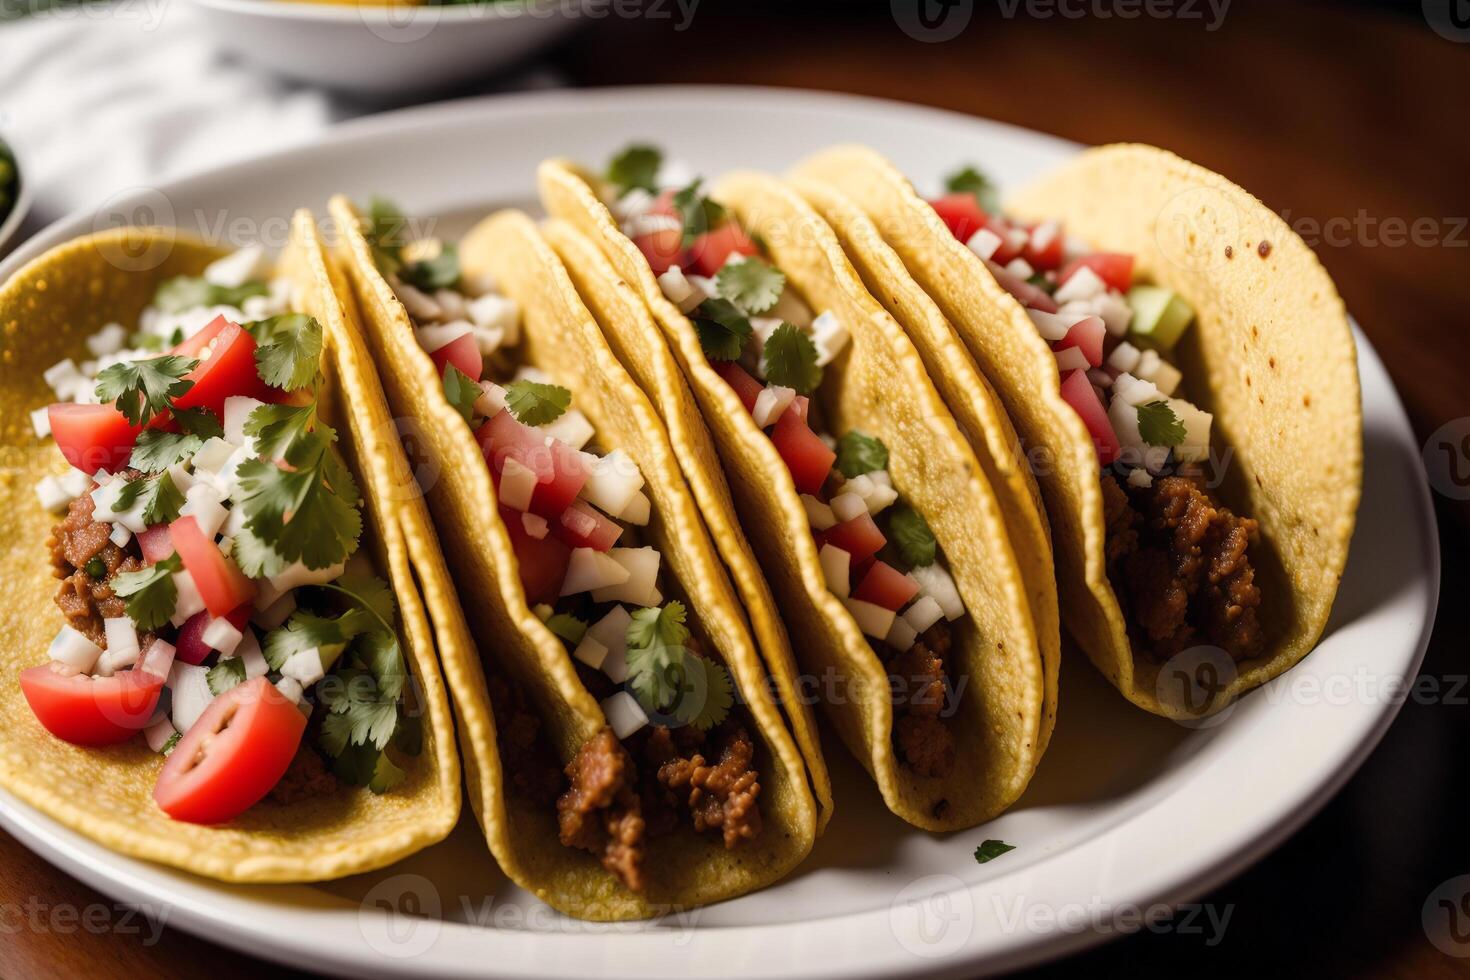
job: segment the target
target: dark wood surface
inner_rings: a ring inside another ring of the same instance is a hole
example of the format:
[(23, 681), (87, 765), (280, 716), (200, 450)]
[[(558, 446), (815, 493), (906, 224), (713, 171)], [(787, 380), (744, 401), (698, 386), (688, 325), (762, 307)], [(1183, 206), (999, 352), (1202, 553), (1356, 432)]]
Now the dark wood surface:
[[(847, 91), (934, 105), (1037, 128), (1088, 143), (1135, 139), (1167, 147), (1240, 181), (1317, 243), (1319, 253), (1401, 389), (1421, 439), (1470, 414), (1467, 282), (1470, 278), (1470, 145), (1462, 102), (1470, 84), (1470, 46), (1438, 37), (1415, 11), (1397, 17), (1354, 6), (1236, 0), (1215, 31), (1198, 20), (1002, 16), (1009, 4), (977, 2), (970, 26), (954, 41), (923, 44), (904, 35), (881, 2), (863, 16), (837, 16), (850, 5), (737, 4), (707, 1), (687, 31), (675, 33), (670, 21), (605, 20), (554, 54), (552, 60), (575, 84), (749, 83)], [(1470, 958), (1452, 958), (1430, 945), (1420, 919), (1427, 900), (1443, 881), (1470, 872), (1470, 740), (1467, 675), (1467, 505), (1438, 495), (1444, 568), (1441, 610), (1424, 671), (1453, 696), (1409, 701), (1376, 753), (1320, 815), (1260, 865), (1202, 900), (1230, 919), (1219, 943), (1186, 929), (1132, 936), (1037, 972), (1038, 976), (1323, 975), (1425, 978), (1470, 977)], [(155, 932), (0, 833), (0, 977), (246, 977), (264, 966), (172, 929)]]

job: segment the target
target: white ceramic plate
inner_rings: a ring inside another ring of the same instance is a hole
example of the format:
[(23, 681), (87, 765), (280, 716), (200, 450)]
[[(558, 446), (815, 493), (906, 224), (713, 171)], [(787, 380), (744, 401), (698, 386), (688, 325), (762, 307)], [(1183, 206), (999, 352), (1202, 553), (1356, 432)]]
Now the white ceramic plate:
[(509, 66), (556, 40), (577, 24), (581, 0), (506, 0), (461, 5), (397, 7), (283, 0), (191, 0), (219, 46), (237, 56), (284, 77), (377, 98), (400, 98), (485, 76)]
[[(496, 869), (468, 815), (452, 839), (388, 870), (317, 887), (229, 887), (116, 856), (0, 794), (0, 823), (47, 859), (103, 891), (225, 945), (294, 965), (357, 975), (645, 978), (651, 976), (857, 977), (990, 972), (1061, 954), (1116, 933), (1139, 911), (1190, 899), (1258, 859), (1322, 806), (1372, 748), (1396, 712), (1398, 684), (1414, 675), (1429, 633), (1438, 586), (1438, 546), (1414, 437), (1381, 362), (1359, 335), (1367, 465), (1358, 534), (1327, 637), (1305, 663), (1242, 701), (1209, 728), (1189, 729), (1130, 708), (1078, 657), (1066, 662), (1056, 737), (1030, 790), (1014, 809), (988, 826), (949, 836), (926, 836), (892, 818), (834, 740), (828, 739), (837, 785), (837, 816), (811, 859), (790, 879), (755, 895), (649, 924), (605, 926), (562, 919), (510, 885)], [(698, 172), (714, 174), (737, 165), (779, 170), (805, 152), (839, 141), (865, 140), (922, 181), (934, 181), (962, 161), (978, 161), (1005, 186), (1065, 160), (1077, 147), (1045, 136), (958, 115), (872, 100), (778, 90), (667, 88), (557, 92), (450, 104), (363, 120), (338, 130), (318, 144), (168, 183), (58, 222), (0, 267), (0, 274), (63, 239), (123, 220), (164, 220), (237, 242), (285, 237), (284, 217), (298, 204), (321, 210), (331, 192), (390, 194), (412, 215), (447, 215), (438, 230), (447, 234), (490, 207), (534, 200), (533, 167), (545, 155), (564, 154), (597, 164), (633, 139), (658, 142)], [(1001, 838), (1017, 848), (982, 867), (970, 855), (984, 838)]]

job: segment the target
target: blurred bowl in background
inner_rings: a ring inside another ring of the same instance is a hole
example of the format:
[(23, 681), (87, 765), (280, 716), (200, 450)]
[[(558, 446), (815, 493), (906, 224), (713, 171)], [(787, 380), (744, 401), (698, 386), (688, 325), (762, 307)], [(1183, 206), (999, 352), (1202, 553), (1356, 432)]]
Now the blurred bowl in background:
[(402, 96), (444, 88), (504, 69), (558, 39), (578, 24), (582, 0), (493, 0), (445, 5), (384, 4), (370, 5), (351, 2), (293, 2), (289, 0), (192, 0), (220, 48), (283, 77), (365, 96)]
[(13, 141), (0, 134), (0, 256), (6, 252), (29, 208), (31, 200), (31, 182), (24, 173), (20, 161), (20, 156)]

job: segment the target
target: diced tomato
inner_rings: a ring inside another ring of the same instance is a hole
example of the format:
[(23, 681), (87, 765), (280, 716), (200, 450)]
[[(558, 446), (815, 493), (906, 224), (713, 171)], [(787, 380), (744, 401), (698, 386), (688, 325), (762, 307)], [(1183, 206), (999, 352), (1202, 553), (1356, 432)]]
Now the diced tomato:
[(1061, 384), (1061, 395), (1082, 419), (1092, 437), (1101, 465), (1107, 465), (1113, 462), (1120, 452), (1120, 444), (1103, 405), (1085, 372), (1081, 370), (1075, 370), (1065, 374)]
[(836, 458), (836, 453), (822, 441), (795, 412), (788, 410), (782, 414), (771, 433), (772, 442), (790, 471), (799, 493), (815, 494), (819, 492), (829, 473)]
[[(1022, 251), (1022, 256), (1036, 271), (1045, 271), (1057, 269), (1062, 262), (1064, 237), (1059, 227), (1054, 224), (1044, 223), (1030, 230), (1028, 240)], [(1051, 237), (1039, 248), (1037, 244), (1038, 237), (1046, 238), (1046, 234)], [(1048, 229), (1039, 237), (1038, 231), (1041, 227)]]
[(655, 275), (661, 275), (674, 265), (685, 265), (682, 229), (661, 229), (635, 236), (632, 240), (644, 255)]
[(709, 277), (715, 276), (731, 255), (754, 256), (760, 251), (737, 222), (731, 219), (718, 227), (696, 238), (690, 250), (690, 260), (696, 273)]
[(1081, 268), (1086, 267), (1090, 268), (1110, 287), (1121, 292), (1126, 292), (1132, 284), (1134, 256), (1130, 254), (1110, 253), (1095, 253), (1074, 260), (1066, 265), (1058, 277), (1059, 285), (1064, 283)]
[(520, 512), (501, 506), (499, 512), (508, 533), (518, 564), (519, 573), (528, 604), (553, 603), (558, 599), (571, 554), (571, 546), (554, 535), (549, 534), (540, 539), (533, 538), (526, 532)]
[(150, 565), (167, 558), (175, 552), (168, 524), (157, 524), (149, 527), (136, 537), (146, 563)]
[(928, 202), (958, 241), (965, 243), (986, 224), (987, 215), (972, 192), (954, 192)]
[[(190, 617), (180, 628), (175, 643), (177, 659), (189, 664), (200, 665), (213, 651), (203, 640), (203, 634), (215, 618), (208, 611), (204, 610)], [(253, 611), (253, 607), (248, 604), (235, 609), (225, 617), (237, 630), (243, 631)]]
[(995, 262), (987, 262), (987, 267), (999, 285), (1013, 296), (1026, 307), (1054, 314), (1059, 308), (1055, 300), (1044, 290), (1009, 272)]
[(796, 395), (788, 410), (794, 413), (802, 422), (808, 421), (810, 400), (808, 396)]
[(467, 333), (428, 354), (442, 377), (448, 364), (452, 364), (460, 371), (477, 382), (483, 374), (483, 359), (477, 342), (473, 333)]
[(1000, 239), (1000, 243), (990, 257), (991, 261), (1004, 265), (1021, 255), (1025, 242), (1014, 243), (1012, 237), (1016, 230), (1011, 224), (996, 216), (992, 216), (987, 219), (985, 226)]
[(1058, 351), (1071, 347), (1079, 348), (1092, 368), (1101, 366), (1106, 332), (1105, 322), (1099, 317), (1089, 315), (1072, 326), (1062, 340), (1056, 342), (1053, 349)]
[(919, 591), (919, 584), (913, 577), (903, 573), (882, 561), (874, 561), (851, 596), (856, 599), (872, 603), (894, 611), (902, 609)]
[(173, 400), (177, 408), (203, 407), (222, 419), (224, 402), (228, 397), (240, 395), (270, 402), (279, 401), (284, 393), (265, 384), (259, 376), (255, 360), (256, 342), (247, 330), (220, 317), (210, 324), (222, 324), (195, 355), (200, 363), (183, 378), (194, 383), (192, 388)]
[(827, 542), (849, 553), (853, 564), (869, 559), (879, 551), (886, 542), (886, 538), (874, 522), (870, 514), (865, 512), (858, 516), (829, 528), (826, 533)]
[(561, 513), (558, 523), (554, 525), (554, 531), (560, 538), (573, 547), (585, 547), (605, 552), (615, 545), (623, 530), (619, 525), (579, 499)]
[(71, 465), (88, 473), (95, 473), (99, 468), (113, 473), (125, 467), (141, 428), (130, 424), (114, 405), (58, 403), (48, 406), (48, 418), (53, 436), (63, 455)]
[(224, 555), (210, 537), (205, 536), (193, 515), (176, 518), (168, 527), (173, 544), (199, 592), (210, 614), (223, 617), (254, 598), (257, 590), (255, 583), (241, 572), (232, 559)]
[(553, 521), (573, 502), (592, 472), (586, 457), (566, 444), (547, 437), (545, 433), (521, 423), (505, 408), (476, 429), (476, 435), (488, 464), (498, 479), (509, 457), (536, 473), (537, 481), (529, 507), (532, 512)]
[(161, 770), (153, 794), (156, 804), (174, 819), (199, 824), (216, 824), (231, 820), (261, 800), (281, 780), (295, 756), (307, 724), (304, 714), (265, 677), (257, 677), (238, 685), (216, 698), (177, 744)]
[(741, 367), (736, 361), (717, 361), (710, 364), (713, 368), (731, 387), (749, 412), (753, 412), (758, 397), (764, 386)]
[(63, 674), (51, 663), (21, 671), (19, 680), (23, 694), (41, 725), (54, 736), (73, 744), (95, 746), (115, 744), (125, 741), (147, 725), (157, 705), (164, 681), (155, 675), (137, 670), (123, 670), (109, 677), (92, 677), (82, 674)]

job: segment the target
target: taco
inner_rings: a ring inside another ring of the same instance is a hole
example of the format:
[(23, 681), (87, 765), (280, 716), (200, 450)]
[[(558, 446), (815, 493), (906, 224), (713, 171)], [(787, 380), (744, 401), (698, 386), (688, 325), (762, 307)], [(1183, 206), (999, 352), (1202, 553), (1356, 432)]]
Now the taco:
[(1295, 664), (1312, 649), (1325, 626), (1345, 564), (1361, 490), (1361, 408), (1353, 340), (1340, 297), (1313, 253), (1279, 218), (1235, 184), (1160, 149), (1124, 144), (1095, 149), (1017, 194), (1001, 214), (980, 171), (967, 167), (950, 177), (947, 194), (927, 203), (887, 161), (861, 146), (836, 148), (811, 157), (793, 170), (798, 186), (840, 192), (868, 214), (915, 281), (933, 297), (1000, 394), (1035, 463), (1054, 531), (1062, 605), (1069, 631), (1097, 666), (1130, 701), (1154, 713), (1182, 719), (1212, 712)]
[(124, 228), (58, 245), (19, 270), (0, 291), (0, 318), (9, 325), (1, 384), (18, 405), (35, 406), (25, 431), (13, 425), (5, 438), (16, 466), (3, 532), (30, 571), (11, 574), (4, 622), (7, 725), (0, 754), (0, 784), (30, 805), (117, 851), (227, 881), (317, 881), (379, 868), (445, 837), (459, 816), (459, 768), (446, 696), (399, 524), (381, 502), (378, 469), (399, 448), (366, 432), (362, 410), (382, 393), (336, 357), (346, 320), (310, 213), (299, 212), (288, 247), (274, 270), (258, 247), (227, 254), (169, 228)]
[(647, 309), (603, 322), (623, 361), (668, 417), (684, 420), (686, 434), (707, 425), (719, 454), (684, 451), (680, 461), (692, 471), (723, 464), (740, 518), (792, 629), (801, 666), (842, 740), (872, 774), (889, 809), (916, 826), (939, 831), (971, 826), (1001, 812), (1022, 793), (1036, 767), (1054, 709), (1045, 675), (1056, 666), (1057, 628), (1038, 627), (997, 495), (900, 328), (867, 291), (826, 224), (802, 201), (770, 177), (731, 175), (706, 197), (698, 180), (678, 190), (660, 187), (661, 155), (641, 145), (619, 154), (602, 178), (557, 160), (540, 167), (541, 194), (549, 213), (582, 231)]
[(461, 719), (475, 807), (491, 850), (511, 878), (562, 912), (597, 920), (640, 918), (745, 894), (783, 877), (807, 855), (816, 837), (817, 811), (803, 760), (770, 693), (771, 677), (692, 495), (680, 476), (665, 425), (613, 356), (561, 264), (528, 218), (517, 212), (495, 214), (475, 227), (459, 246), (405, 236), (406, 221), (379, 200), (364, 218), (345, 198), (330, 204), (347, 237), (347, 261), (385, 387), (424, 453), (421, 480), (478, 647), (440, 654)]

